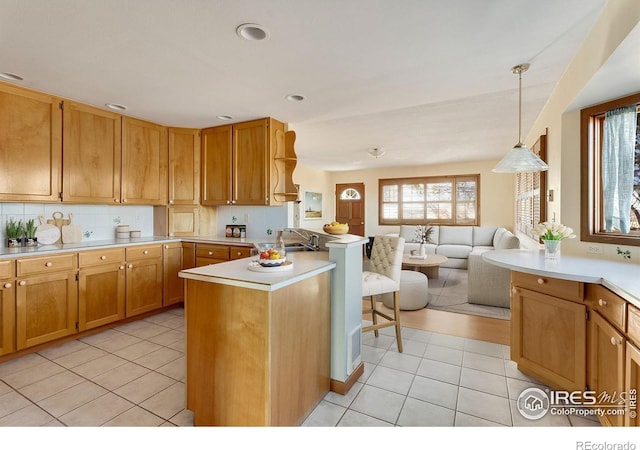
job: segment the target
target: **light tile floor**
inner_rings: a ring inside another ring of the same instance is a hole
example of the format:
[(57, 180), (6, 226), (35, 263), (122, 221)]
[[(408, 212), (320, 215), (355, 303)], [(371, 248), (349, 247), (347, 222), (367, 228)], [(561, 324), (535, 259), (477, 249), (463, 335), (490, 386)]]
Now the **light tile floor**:
[(185, 408), (185, 362), (184, 309), (178, 308), (86, 337), (0, 364), (0, 426), (193, 426), (193, 414)]
[(526, 420), (517, 410), (516, 401), (520, 393), (527, 387), (547, 388), (517, 370), (516, 364), (509, 359), (509, 346), (407, 328), (402, 329), (404, 353), (398, 353), (393, 328), (381, 329), (377, 339), (371, 331), (363, 336), (363, 359), (366, 371), (345, 397), (330, 391), (304, 422), (302, 426), (401, 426), (405, 427), (426, 426), (493, 426), (554, 426), (563, 427), (600, 425), (595, 417), (547, 415), (538, 421)]
[[(193, 426), (193, 414), (185, 408), (185, 369), (184, 310), (178, 308), (0, 364), (0, 426)], [(515, 399), (524, 388), (537, 384), (518, 371), (508, 357), (508, 347), (491, 343), (407, 328), (403, 328), (404, 353), (398, 354), (392, 329), (382, 329), (377, 339), (369, 332), (363, 336), (364, 375), (345, 396), (329, 392), (304, 422), (304, 426), (529, 426), (599, 426), (597, 420), (571, 416), (548, 416), (535, 423), (522, 418), (515, 408)]]

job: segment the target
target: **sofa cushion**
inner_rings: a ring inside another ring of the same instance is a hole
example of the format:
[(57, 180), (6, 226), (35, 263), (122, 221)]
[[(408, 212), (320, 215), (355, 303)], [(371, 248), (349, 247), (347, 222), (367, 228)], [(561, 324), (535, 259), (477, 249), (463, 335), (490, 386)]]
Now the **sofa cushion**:
[[(407, 254), (411, 252), (413, 250), (418, 250), (420, 245), (419, 243), (406, 243), (404, 249), (404, 253)], [(430, 254), (432, 255), (436, 253), (436, 248), (438, 247), (434, 244), (424, 244), (424, 246), (426, 250), (426, 254)]]
[(504, 235), (504, 234), (508, 232), (505, 228), (498, 228), (495, 233), (493, 239), (493, 244), (492, 244), (495, 249), (498, 245), (500, 240)]
[(519, 238), (507, 230), (503, 235), (498, 244), (495, 248), (498, 249), (516, 249), (520, 248), (520, 243)]
[(449, 258), (468, 258), (469, 253), (472, 251), (472, 247), (469, 245), (459, 245), (447, 244), (443, 244), (438, 246), (436, 250), (436, 254), (448, 257)]
[(473, 246), (493, 246), (493, 238), (498, 227), (485, 226), (480, 227), (473, 227)]
[[(400, 225), (400, 231), (399, 236), (404, 238), (406, 243), (420, 243), (418, 236), (416, 232), (417, 226), (413, 225)], [(434, 226), (426, 225), (432, 228), (432, 232), (429, 238), (428, 242), (434, 244), (438, 245), (438, 226)]]
[(449, 244), (457, 244), (469, 246), (473, 246), (473, 227), (469, 226), (440, 226), (438, 245)]

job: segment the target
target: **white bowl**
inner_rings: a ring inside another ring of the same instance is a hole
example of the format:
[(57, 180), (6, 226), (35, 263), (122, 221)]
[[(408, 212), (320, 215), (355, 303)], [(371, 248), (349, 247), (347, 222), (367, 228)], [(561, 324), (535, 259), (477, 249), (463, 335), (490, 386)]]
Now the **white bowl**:
[(259, 259), (257, 260), (260, 265), (264, 267), (276, 267), (281, 265), (286, 261), (286, 257), (278, 259)]

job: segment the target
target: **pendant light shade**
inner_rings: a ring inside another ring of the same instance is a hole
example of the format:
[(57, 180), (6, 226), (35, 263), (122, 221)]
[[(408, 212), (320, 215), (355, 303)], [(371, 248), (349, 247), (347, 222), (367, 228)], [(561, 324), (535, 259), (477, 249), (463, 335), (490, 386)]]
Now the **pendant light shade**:
[(518, 142), (508, 154), (504, 156), (496, 166), (492, 170), (493, 172), (502, 173), (537, 172), (546, 171), (549, 166), (523, 144), (521, 136), (522, 86), (522, 73), (529, 69), (529, 64), (520, 64), (511, 69), (513, 74), (518, 74), (519, 78), (519, 119)]

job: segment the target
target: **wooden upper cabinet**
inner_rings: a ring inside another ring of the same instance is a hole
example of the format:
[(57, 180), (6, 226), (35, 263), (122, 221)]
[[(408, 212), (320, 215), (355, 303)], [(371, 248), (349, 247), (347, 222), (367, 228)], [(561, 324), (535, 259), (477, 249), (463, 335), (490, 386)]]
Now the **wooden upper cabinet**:
[(269, 137), (268, 120), (263, 119), (234, 125), (233, 136), (233, 151), (232, 155), (233, 167), (233, 180), (234, 204), (249, 205), (267, 205), (269, 200), (268, 182), (269, 176)]
[(273, 198), (272, 192), (277, 180), (274, 170), (274, 159), (278, 145), (284, 145), (284, 139), (276, 139), (276, 133), (279, 129), (281, 135), (284, 131), (284, 124), (271, 118), (267, 118), (235, 124), (202, 130), (202, 205), (271, 205), (282, 204)]
[(169, 128), (168, 135), (169, 166), (168, 171), (169, 182), (168, 183), (168, 203), (171, 205), (198, 205), (200, 197), (200, 131), (196, 129), (178, 128)]
[(135, 204), (158, 205), (166, 204), (167, 197), (168, 132), (166, 127), (153, 123), (124, 116), (122, 120), (122, 145), (121, 200), (122, 204)]
[(63, 202), (116, 204), (120, 203), (121, 145), (121, 115), (73, 102), (65, 101), (63, 109), (63, 121), (64, 125), (63, 140)]
[(231, 160), (233, 140), (233, 130), (231, 125), (203, 129), (201, 133), (202, 152), (201, 165), (202, 163), (201, 189), (201, 203), (204, 205), (222, 205), (231, 204), (232, 199), (231, 184), (231, 171), (232, 165)]
[(47, 95), (0, 83), (0, 201), (26, 201), (49, 202), (59, 201), (59, 196), (61, 181), (62, 143), (62, 112), (59, 105), (60, 99)]

